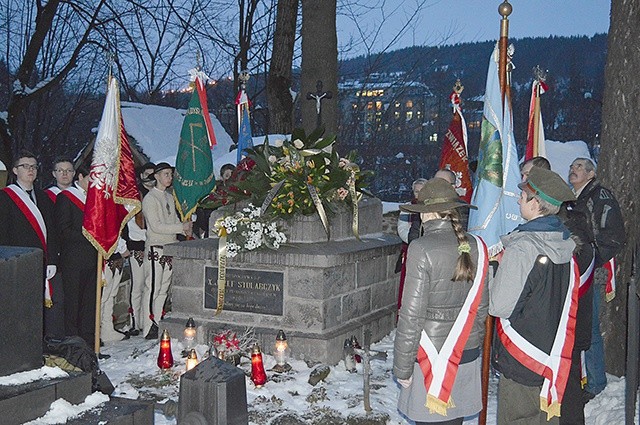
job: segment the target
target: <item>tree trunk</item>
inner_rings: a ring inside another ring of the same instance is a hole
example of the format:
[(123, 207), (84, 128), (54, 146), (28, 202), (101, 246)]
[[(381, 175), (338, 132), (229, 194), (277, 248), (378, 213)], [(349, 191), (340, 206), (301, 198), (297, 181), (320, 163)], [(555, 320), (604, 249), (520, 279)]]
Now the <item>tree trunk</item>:
[(607, 62), (605, 68), (605, 86), (603, 102), (602, 122), (601, 155), (599, 160), (598, 175), (605, 187), (609, 187), (614, 191), (622, 210), (627, 236), (627, 243), (623, 251), (617, 256), (618, 265), (616, 298), (603, 307), (601, 325), (604, 336), (607, 371), (618, 376), (624, 375), (626, 328), (627, 283), (630, 275), (632, 250), (637, 240), (637, 229), (636, 220), (640, 198), (637, 173), (640, 168), (640, 151), (636, 146), (640, 124), (640, 57), (637, 53), (637, 47), (640, 42), (640, 21), (638, 13), (640, 9), (640, 0), (612, 0)]
[(317, 120), (316, 99), (305, 100), (308, 93), (315, 94), (317, 81), (322, 81), (324, 92), (332, 91), (332, 98), (325, 97), (321, 101), (321, 110), (322, 124), (325, 128), (325, 134), (337, 134), (337, 74), (338, 64), (336, 22), (336, 0), (302, 0), (302, 62), (300, 99), (301, 105), (302, 125), (307, 134), (314, 130), (317, 126)]
[(274, 35), (273, 49), (269, 71), (267, 89), (267, 97), (270, 127), (265, 132), (272, 133), (291, 134), (293, 125), (293, 99), (291, 93), (292, 65), (298, 5), (298, 0), (279, 0), (277, 7), (276, 27)]

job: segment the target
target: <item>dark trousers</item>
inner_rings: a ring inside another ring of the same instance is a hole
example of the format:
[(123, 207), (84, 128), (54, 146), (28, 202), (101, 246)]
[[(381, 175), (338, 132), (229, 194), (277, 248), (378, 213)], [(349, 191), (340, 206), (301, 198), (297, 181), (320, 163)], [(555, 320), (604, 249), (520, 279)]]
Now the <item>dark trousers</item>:
[(561, 406), (561, 410), (560, 425), (585, 425), (584, 406), (582, 397), (581, 378), (581, 368), (580, 351), (574, 351), (572, 354), (572, 361), (568, 379)]
[(62, 281), (59, 272), (51, 280), (50, 285), (52, 289), (52, 299), (53, 305), (50, 307), (44, 307), (43, 316), (43, 330), (45, 336), (55, 338), (61, 338), (65, 336), (64, 313), (64, 293)]
[(82, 337), (90, 347), (93, 347), (95, 342), (96, 276), (97, 259), (91, 264), (87, 264), (64, 267), (62, 272), (65, 301), (64, 318), (65, 316), (65, 332), (67, 336), (72, 336), (76, 335)]
[(559, 425), (559, 417), (554, 417), (547, 422), (547, 414), (540, 409), (540, 396), (541, 386), (535, 387), (531, 387), (520, 384), (501, 375), (499, 382), (498, 389), (498, 401), (497, 424), (500, 425)]

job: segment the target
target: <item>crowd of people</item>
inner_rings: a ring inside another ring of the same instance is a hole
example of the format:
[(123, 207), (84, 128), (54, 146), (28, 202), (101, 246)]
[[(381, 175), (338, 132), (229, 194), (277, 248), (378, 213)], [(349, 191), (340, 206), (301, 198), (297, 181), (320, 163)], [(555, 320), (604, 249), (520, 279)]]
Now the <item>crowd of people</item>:
[(489, 259), (483, 240), (466, 232), (461, 212), (475, 207), (460, 199), (454, 188), (455, 180), (443, 169), (430, 180), (420, 178), (413, 183), (414, 198), (410, 204), (401, 205), (397, 232), (404, 242), (398, 269), (402, 270), (398, 306), (399, 310), (394, 352), (394, 374), (401, 386), (398, 409), (417, 424), (462, 424), (464, 418), (476, 414), (482, 409), (481, 390), (481, 359), (486, 317), (495, 317), (495, 330), (491, 344), (491, 369), (499, 375), (497, 424), (584, 424), (584, 405), (606, 386), (599, 308), (603, 298), (609, 300), (614, 289), (615, 256), (624, 247), (625, 235), (621, 211), (613, 193), (597, 182), (595, 164), (588, 158), (575, 158), (568, 171), (569, 186), (551, 167), (546, 158), (536, 157), (522, 164), (519, 206), (523, 223), (501, 238), (503, 251)]
[[(425, 423), (458, 424), (481, 410), (481, 361), (486, 317), (496, 318), (491, 351), (491, 366), (500, 376), (498, 391), (498, 424), (584, 424), (584, 405), (607, 386), (599, 311), (603, 298), (608, 301), (614, 294), (615, 257), (626, 243), (622, 215), (614, 194), (597, 181), (595, 164), (588, 158), (576, 158), (570, 166), (567, 185), (544, 158), (536, 157), (522, 164), (519, 206), (523, 223), (500, 239), (504, 250), (490, 259), (483, 239), (466, 232), (468, 210), (475, 207), (464, 201), (455, 190), (456, 174), (442, 169), (431, 179), (418, 178), (413, 184), (414, 199), (400, 207), (398, 233), (404, 243), (396, 271), (401, 272), (393, 372), (402, 388), (398, 409), (418, 425)], [(66, 158), (56, 159), (53, 170), (54, 184), (43, 191), (35, 187), (39, 163), (33, 154), (24, 150), (17, 155), (12, 168), (15, 181), (0, 192), (0, 245), (40, 248), (43, 252), (44, 310), (44, 336), (81, 336), (91, 347), (95, 340), (98, 252), (83, 234), (84, 209), (90, 180), (89, 171)], [(115, 251), (102, 265), (100, 336), (104, 343), (141, 336), (147, 339), (158, 339), (158, 320), (162, 319), (171, 284), (172, 258), (164, 254), (164, 245), (193, 236), (194, 222), (179, 220), (171, 190), (174, 169), (167, 162), (144, 164), (136, 169), (143, 210), (126, 223)], [(126, 261), (130, 266), (129, 319), (125, 327), (115, 328), (112, 314)], [(194, 228), (198, 236), (205, 236), (208, 223)], [(225, 165), (220, 175), (228, 178), (233, 168)]]
[[(82, 166), (76, 167), (70, 158), (55, 159), (53, 170), (54, 183), (43, 191), (35, 187), (39, 166), (35, 155), (27, 151), (20, 151), (16, 157), (12, 169), (14, 182), (0, 191), (0, 218), (5, 225), (0, 226), (0, 245), (40, 248), (43, 252), (45, 296), (43, 331), (46, 338), (61, 338), (68, 336), (79, 336), (93, 348), (96, 337), (96, 292), (98, 276), (98, 252), (82, 232), (87, 192), (90, 182), (89, 171)], [(163, 254), (164, 245), (185, 238), (193, 237), (193, 221), (180, 222), (171, 191), (174, 170), (167, 162), (156, 163), (146, 163), (135, 170), (143, 209), (125, 225), (115, 251), (102, 265), (101, 282), (100, 344), (121, 340), (140, 335), (147, 339), (158, 339), (158, 322), (163, 316), (171, 282), (172, 258)], [(130, 265), (129, 317), (124, 324), (114, 325), (114, 307), (126, 262)], [(224, 171), (228, 174), (228, 163)]]

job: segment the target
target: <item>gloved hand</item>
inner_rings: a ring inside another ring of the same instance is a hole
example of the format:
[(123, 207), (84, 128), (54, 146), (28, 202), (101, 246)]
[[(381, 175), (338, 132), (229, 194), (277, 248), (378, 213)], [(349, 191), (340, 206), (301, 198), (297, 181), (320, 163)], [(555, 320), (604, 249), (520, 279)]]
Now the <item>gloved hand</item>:
[(411, 376), (407, 379), (397, 379), (398, 383), (404, 388), (409, 388), (412, 382), (412, 376)]
[(57, 266), (55, 265), (47, 265), (46, 275), (46, 279), (49, 280), (53, 278), (56, 274), (57, 270)]

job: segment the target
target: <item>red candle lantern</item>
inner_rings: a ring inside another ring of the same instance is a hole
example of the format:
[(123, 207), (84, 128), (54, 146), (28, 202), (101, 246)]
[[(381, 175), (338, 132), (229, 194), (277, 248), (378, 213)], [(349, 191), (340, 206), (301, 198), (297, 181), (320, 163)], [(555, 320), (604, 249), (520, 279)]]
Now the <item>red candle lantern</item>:
[(162, 334), (160, 345), (160, 349), (159, 354), (157, 360), (157, 364), (159, 368), (163, 370), (168, 369), (172, 367), (174, 363), (172, 354), (171, 349), (171, 339), (167, 330), (165, 329)]
[(251, 355), (252, 368), (251, 371), (251, 378), (256, 387), (259, 388), (263, 386), (266, 383), (267, 379), (266, 373), (264, 368), (262, 354), (259, 345), (256, 343), (253, 347)]

